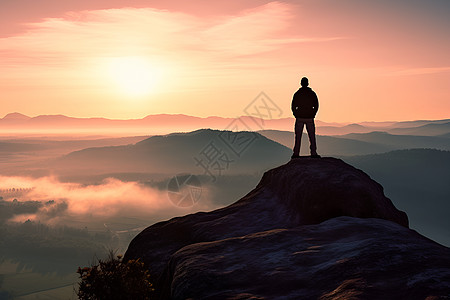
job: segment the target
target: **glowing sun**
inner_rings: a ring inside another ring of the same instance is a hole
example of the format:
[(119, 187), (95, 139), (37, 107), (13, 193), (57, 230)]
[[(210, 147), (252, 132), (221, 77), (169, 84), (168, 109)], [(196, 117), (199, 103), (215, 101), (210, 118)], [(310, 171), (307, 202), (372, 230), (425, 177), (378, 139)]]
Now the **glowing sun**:
[(154, 90), (158, 77), (157, 70), (149, 61), (144, 58), (138, 57), (116, 57), (111, 60), (109, 66), (109, 74), (118, 88), (127, 96), (144, 96), (150, 93)]

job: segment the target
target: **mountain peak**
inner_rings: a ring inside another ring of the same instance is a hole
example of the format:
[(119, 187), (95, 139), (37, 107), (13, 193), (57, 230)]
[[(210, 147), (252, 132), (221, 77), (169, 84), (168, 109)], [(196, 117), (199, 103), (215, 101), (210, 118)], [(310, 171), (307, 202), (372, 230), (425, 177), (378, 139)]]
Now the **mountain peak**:
[(6, 115), (3, 119), (4, 120), (26, 120), (31, 119), (31, 118), (23, 114), (16, 112), (12, 113), (10, 113)]
[(339, 159), (329, 157), (318, 159), (306, 157), (292, 160), (286, 164), (266, 172), (257, 187), (270, 190), (279, 198), (279, 202), (289, 208), (288, 212), (295, 212), (295, 218), (299, 218), (300, 224), (317, 224), (329, 219), (340, 216), (346, 216), (362, 218), (378, 218), (391, 221), (408, 228), (408, 219), (406, 214), (396, 209), (390, 199), (386, 198), (383, 192), (383, 187), (362, 171), (355, 168)]

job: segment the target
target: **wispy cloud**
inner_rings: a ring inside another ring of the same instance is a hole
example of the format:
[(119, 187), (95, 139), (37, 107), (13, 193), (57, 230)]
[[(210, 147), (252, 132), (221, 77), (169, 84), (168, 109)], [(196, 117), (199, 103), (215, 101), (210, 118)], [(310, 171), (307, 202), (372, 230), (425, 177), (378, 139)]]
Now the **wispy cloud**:
[(324, 42), (342, 38), (338, 37), (323, 38), (291, 36), (288, 30), (294, 15), (293, 6), (282, 2), (272, 2), (267, 4), (241, 12), (240, 14), (206, 18), (201, 18), (183, 13), (147, 8), (138, 9), (134, 8), (99, 10), (67, 13), (63, 18), (48, 18), (39, 23), (29, 24), (30, 31), (18, 36), (0, 39), (0, 49), (4, 54), (0, 60), (3, 65), (16, 65), (21, 62), (29, 67), (43, 64), (52, 67), (80, 64), (93, 57), (102, 57), (128, 55), (143, 55), (158, 58), (164, 58), (182, 62), (217, 60), (222, 56), (251, 55), (270, 51), (291, 43)]
[(443, 73), (450, 72), (450, 67), (430, 67), (426, 68), (412, 68), (399, 70), (388, 73), (389, 76), (400, 76), (419, 75), (434, 74), (439, 73)]

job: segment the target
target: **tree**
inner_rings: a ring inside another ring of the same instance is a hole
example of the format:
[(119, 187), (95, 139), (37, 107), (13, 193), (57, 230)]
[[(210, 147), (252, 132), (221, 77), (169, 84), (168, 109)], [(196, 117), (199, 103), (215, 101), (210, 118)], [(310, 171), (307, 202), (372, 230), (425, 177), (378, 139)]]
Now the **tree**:
[(121, 299), (150, 299), (154, 290), (150, 278), (150, 273), (143, 263), (139, 259), (123, 262), (123, 258), (121, 255), (115, 256), (114, 251), (110, 251), (107, 260), (98, 260), (98, 264), (92, 264), (90, 267), (78, 268), (77, 272), (81, 280), (77, 294), (80, 300), (101, 300), (106, 299), (110, 300)]

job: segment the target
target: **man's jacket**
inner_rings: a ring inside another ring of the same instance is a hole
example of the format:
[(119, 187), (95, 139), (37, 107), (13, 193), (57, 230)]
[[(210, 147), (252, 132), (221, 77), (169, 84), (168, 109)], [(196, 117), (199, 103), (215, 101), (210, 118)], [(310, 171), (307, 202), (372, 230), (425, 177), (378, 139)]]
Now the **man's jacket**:
[(318, 110), (319, 105), (317, 96), (315, 92), (309, 87), (302, 87), (294, 94), (291, 106), (291, 110), (296, 118), (314, 118)]

